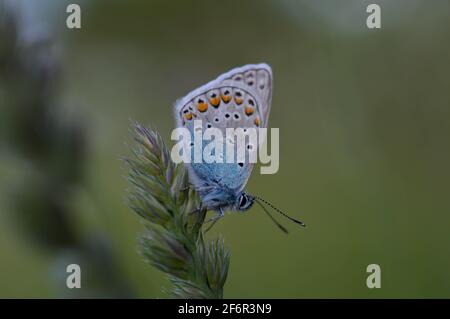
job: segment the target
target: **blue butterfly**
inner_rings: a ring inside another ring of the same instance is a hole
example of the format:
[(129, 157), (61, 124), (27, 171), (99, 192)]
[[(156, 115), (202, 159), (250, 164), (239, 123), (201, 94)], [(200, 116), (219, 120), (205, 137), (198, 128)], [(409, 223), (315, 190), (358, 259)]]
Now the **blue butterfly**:
[[(175, 103), (175, 115), (178, 127), (188, 128), (191, 134), (194, 135), (195, 120), (202, 120), (202, 131), (211, 128), (218, 128), (225, 137), (227, 128), (263, 128), (267, 127), (271, 104), (273, 79), (271, 67), (266, 64), (246, 65), (232, 70), (221, 75), (216, 79), (194, 90)], [(238, 211), (248, 211), (256, 201), (271, 218), (283, 231), (288, 232), (270, 214), (261, 203), (265, 203), (286, 217), (304, 226), (303, 223), (288, 216), (260, 197), (249, 194), (244, 190), (253, 168), (253, 164), (248, 161), (228, 163), (207, 163), (203, 161), (199, 163), (186, 164), (189, 172), (190, 181), (198, 192), (203, 206), (218, 213), (211, 221), (215, 222), (224, 215), (225, 211), (231, 210)], [(247, 145), (247, 151), (251, 149), (256, 150), (257, 145)]]

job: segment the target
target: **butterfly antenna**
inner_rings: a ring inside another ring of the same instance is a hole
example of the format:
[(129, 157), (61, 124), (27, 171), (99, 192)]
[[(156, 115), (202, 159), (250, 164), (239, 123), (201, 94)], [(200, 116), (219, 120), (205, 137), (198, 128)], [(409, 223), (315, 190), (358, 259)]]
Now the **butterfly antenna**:
[[(279, 213), (290, 220), (304, 227), (306, 227), (306, 225), (301, 221), (296, 219), (289, 216), (273, 205), (265, 200), (257, 196), (254, 196), (257, 200), (262, 202), (269, 206), (277, 212)], [(262, 206), (261, 203), (260, 205)]]
[(282, 231), (287, 234), (288, 232), (286, 228), (279, 223), (259, 201), (257, 200), (256, 202), (259, 204), (264, 211), (270, 218), (280, 229)]

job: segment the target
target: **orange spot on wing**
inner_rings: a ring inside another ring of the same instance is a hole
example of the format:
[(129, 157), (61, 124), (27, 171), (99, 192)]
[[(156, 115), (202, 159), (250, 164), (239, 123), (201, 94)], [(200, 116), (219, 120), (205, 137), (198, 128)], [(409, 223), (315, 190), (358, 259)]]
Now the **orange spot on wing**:
[(252, 107), (248, 106), (246, 106), (245, 109), (245, 114), (248, 116), (252, 115), (254, 113), (254, 109)]
[(242, 98), (235, 97), (235, 101), (237, 105), (238, 105), (242, 104), (243, 100)]
[(197, 109), (201, 112), (205, 112), (208, 108), (208, 104), (205, 102), (201, 102), (197, 104)]
[(226, 103), (227, 103), (231, 100), (231, 96), (229, 95), (221, 95), (222, 100)]
[(186, 115), (185, 113), (185, 118), (188, 120), (192, 120), (193, 116), (193, 114), (191, 113), (187, 113)]
[(220, 102), (220, 100), (217, 96), (216, 98), (210, 98), (210, 100), (209, 100), (212, 106), (216, 107), (219, 106)]
[(259, 117), (256, 117), (254, 121), (254, 123), (257, 127), (258, 126), (260, 125), (260, 121)]

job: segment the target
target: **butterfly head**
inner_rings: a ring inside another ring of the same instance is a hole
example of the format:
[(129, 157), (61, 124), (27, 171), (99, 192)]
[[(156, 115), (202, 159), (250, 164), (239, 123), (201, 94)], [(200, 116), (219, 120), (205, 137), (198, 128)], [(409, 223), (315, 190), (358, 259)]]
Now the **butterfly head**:
[(246, 211), (250, 209), (253, 206), (255, 199), (254, 197), (244, 192), (243, 192), (239, 195), (237, 196), (235, 206), (236, 207), (238, 211)]
[(237, 211), (247, 211), (252, 207), (255, 202), (259, 204), (261, 207), (268, 215), (272, 220), (283, 232), (288, 233), (287, 229), (283, 226), (275, 219), (273, 217), (269, 212), (264, 206), (263, 204), (267, 205), (285, 217), (294, 222), (304, 227), (306, 227), (304, 223), (296, 219), (289, 216), (273, 205), (267, 201), (255, 195), (251, 195), (245, 192), (241, 192), (236, 198), (235, 207)]

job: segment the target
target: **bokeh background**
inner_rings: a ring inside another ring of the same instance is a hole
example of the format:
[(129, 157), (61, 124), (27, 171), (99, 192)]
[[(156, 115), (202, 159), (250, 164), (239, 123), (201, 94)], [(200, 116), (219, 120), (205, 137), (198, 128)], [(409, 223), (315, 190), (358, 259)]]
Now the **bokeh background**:
[[(155, 126), (168, 142), (173, 125), (172, 106), (176, 99), (233, 67), (251, 63), (268, 62), (274, 71), (274, 90), (270, 126), (280, 128), (280, 171), (274, 175), (260, 175), (256, 168), (247, 188), (307, 223), (308, 228), (301, 229), (280, 219), (291, 230), (288, 236), (281, 233), (257, 207), (245, 214), (227, 214), (207, 236), (223, 235), (233, 255), (224, 294), (227, 298), (450, 298), (450, 203), (449, 199), (450, 125), (450, 4), (447, 0), (349, 1), (240, 0), (224, 1), (143, 1), (79, 0), (82, 10), (82, 30), (68, 30), (65, 25), (67, 0), (0, 0), (0, 297), (164, 297), (160, 287), (169, 285), (164, 275), (142, 261), (136, 240), (143, 229), (140, 219), (124, 204), (126, 170), (119, 159), (130, 152), (130, 119)], [(82, 268), (82, 292), (65, 289), (65, 264), (79, 262)], [(370, 31), (366, 26), (366, 6), (374, 1), (382, 8), (382, 29)], [(367, 264), (380, 264), (382, 272), (382, 289), (366, 288)]]

